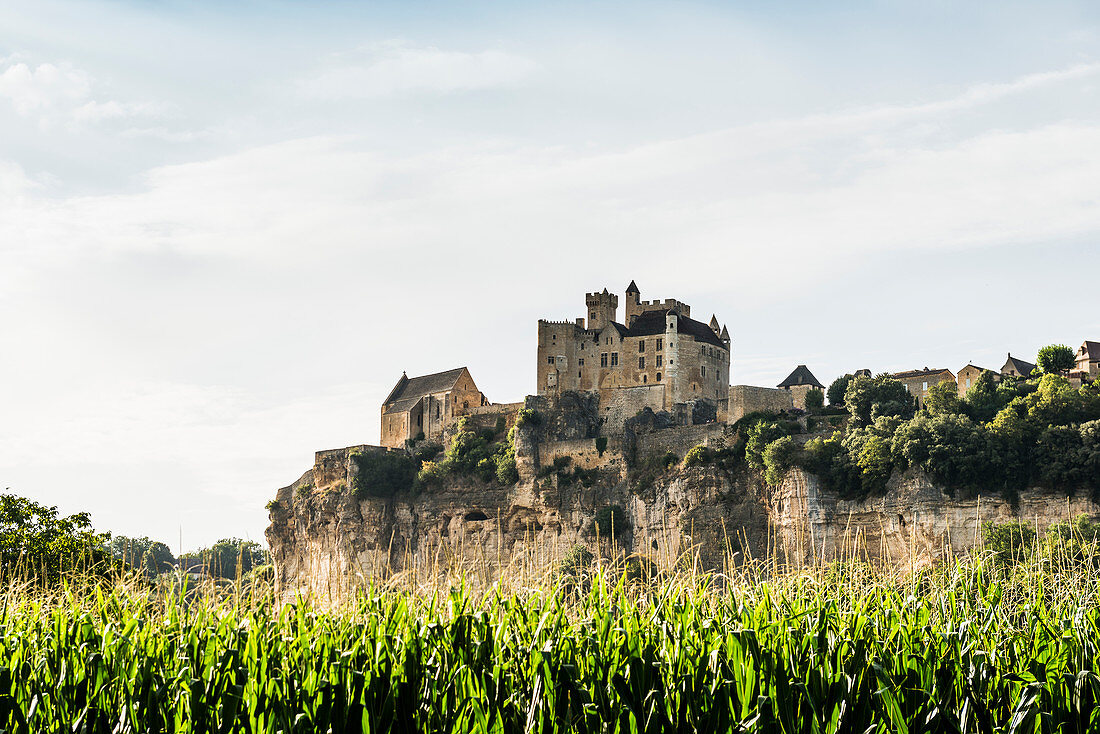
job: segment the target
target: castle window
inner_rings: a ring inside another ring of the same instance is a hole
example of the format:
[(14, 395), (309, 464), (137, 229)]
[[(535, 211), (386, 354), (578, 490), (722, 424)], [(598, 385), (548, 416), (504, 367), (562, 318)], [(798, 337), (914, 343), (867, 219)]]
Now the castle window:
[(656, 350), (658, 351), (662, 351), (663, 339), (658, 338), (656, 341)]
[(656, 381), (659, 382), (662, 380), (662, 373), (658, 372), (657, 374), (656, 372)]
[(645, 357), (641, 355), (638, 359), (638, 368), (641, 369), (645, 369)]
[(611, 366), (617, 366), (618, 364), (618, 353), (612, 353), (611, 356)]
[(706, 353), (706, 349), (705, 345), (701, 345), (700, 347), (700, 351), (701, 355), (705, 355)]
[(706, 374), (706, 366), (704, 365), (700, 367), (701, 371), (701, 377), (705, 378)]
[(647, 381), (647, 376), (645, 375), (643, 375), (643, 383), (646, 383)]
[(591, 315), (591, 320), (595, 321), (597, 317), (597, 316), (596, 312), (592, 312)]
[(422, 426), (423, 416), (418, 414), (417, 419), (417, 426), (420, 427)]
[(663, 355), (659, 354), (656, 357), (656, 366), (660, 367), (662, 364), (663, 359)]
[(552, 356), (548, 356), (547, 359), (547, 363), (553, 365), (554, 363), (554, 357)]
[(584, 365), (584, 358), (579, 358), (578, 362), (579, 366), (583, 367)]
[(644, 352), (645, 350), (645, 341), (640, 339), (639, 344), (639, 352)]
[(601, 367), (607, 367), (608, 365), (608, 354), (606, 353), (602, 353), (601, 356)]
[(928, 387), (928, 383), (926, 382), (927, 381), (923, 382), (923, 390), (927, 391)]

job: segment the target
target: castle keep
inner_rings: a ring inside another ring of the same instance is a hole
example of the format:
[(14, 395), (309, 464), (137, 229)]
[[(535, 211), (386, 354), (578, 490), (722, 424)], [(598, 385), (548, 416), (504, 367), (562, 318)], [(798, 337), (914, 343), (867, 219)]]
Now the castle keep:
[(626, 291), (623, 321), (617, 320), (618, 296), (606, 290), (585, 294), (586, 316), (572, 321), (538, 321), (537, 386), (538, 395), (554, 395), (566, 391), (599, 392), (602, 410), (609, 413), (617, 408), (632, 414), (645, 407), (669, 411), (676, 405), (703, 401), (723, 410), (728, 396), (730, 365), (730, 336), (713, 315), (708, 325), (690, 318), (690, 306), (677, 300), (641, 301), (639, 289), (632, 280)]

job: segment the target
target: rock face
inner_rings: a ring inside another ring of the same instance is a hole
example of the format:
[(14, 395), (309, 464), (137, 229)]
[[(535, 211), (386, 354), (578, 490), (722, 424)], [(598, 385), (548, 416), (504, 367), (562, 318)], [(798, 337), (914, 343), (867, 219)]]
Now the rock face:
[[(893, 477), (884, 496), (858, 501), (843, 500), (823, 488), (817, 477), (792, 469), (779, 487), (768, 488), (759, 477), (745, 471), (729, 473), (712, 464), (629, 474), (621, 457), (606, 455), (589, 487), (565, 473), (550, 473), (538, 460), (537, 433), (516, 434), (520, 482), (508, 487), (471, 480), (453, 480), (439, 487), (387, 497), (359, 497), (354, 490), (358, 468), (354, 453), (380, 450), (362, 446), (317, 453), (314, 467), (294, 483), (281, 489), (270, 507), (271, 524), (267, 533), (283, 591), (336, 595), (368, 579), (384, 579), (396, 574), (429, 576), (440, 570), (460, 567), (489, 579), (501, 572), (520, 571), (534, 578), (553, 568), (578, 543), (606, 555), (643, 555), (662, 567), (690, 565), (717, 571), (750, 558), (773, 560), (786, 567), (839, 558), (858, 558), (890, 564), (921, 562), (965, 551), (979, 543), (981, 522), (1018, 520), (1044, 527), (1080, 514), (1097, 515), (1100, 510), (1091, 500), (1033, 490), (1022, 493), (1015, 507), (997, 496), (954, 500), (916, 471)], [(611, 539), (597, 528), (600, 510), (619, 505), (627, 524)], [(695, 440), (708, 433), (694, 426), (680, 429)], [(638, 445), (662, 447), (659, 432)], [(720, 431), (706, 440), (724, 441)]]

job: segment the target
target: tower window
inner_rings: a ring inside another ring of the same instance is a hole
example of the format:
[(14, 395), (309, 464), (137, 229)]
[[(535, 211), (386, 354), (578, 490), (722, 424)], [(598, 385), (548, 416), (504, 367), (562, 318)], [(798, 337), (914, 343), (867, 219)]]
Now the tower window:
[(618, 353), (612, 353), (611, 356), (611, 366), (617, 366), (618, 364)]
[(584, 363), (584, 358), (579, 358), (578, 362), (579, 366), (583, 367), (585, 362)]
[(638, 356), (638, 368), (641, 369), (645, 369), (645, 358), (644, 356), (640, 356), (639, 358)]
[(663, 339), (659, 338), (656, 341), (656, 350), (661, 352), (663, 344)]
[(656, 381), (659, 382), (662, 380), (662, 373), (658, 372), (656, 374)]
[(607, 367), (608, 365), (608, 353), (601, 353), (601, 367)]
[(705, 378), (706, 374), (706, 366), (704, 365), (700, 367), (701, 371), (701, 377)]
[(645, 375), (643, 375), (643, 383), (647, 383), (647, 376)]
[(639, 347), (638, 351), (640, 352), (644, 352), (645, 350), (645, 341), (640, 339), (639, 343)]
[(552, 356), (548, 356), (547, 359), (547, 363), (553, 365), (554, 363), (554, 357)]

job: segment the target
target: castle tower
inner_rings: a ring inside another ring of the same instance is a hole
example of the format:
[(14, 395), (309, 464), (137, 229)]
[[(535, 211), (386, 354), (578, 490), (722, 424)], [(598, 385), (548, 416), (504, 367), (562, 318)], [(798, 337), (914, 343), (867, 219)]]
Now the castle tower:
[(631, 327), (637, 316), (641, 314), (640, 297), (640, 292), (633, 279), (628, 286), (625, 293), (625, 307), (624, 322), (627, 327)]
[(606, 288), (601, 292), (586, 294), (586, 302), (588, 317), (587, 329), (592, 330), (601, 330), (610, 323), (615, 321), (618, 303), (618, 296), (610, 293)]
[(716, 315), (712, 314), (712, 317), (709, 323), (709, 325), (712, 330), (717, 336), (720, 332), (720, 325), (716, 317)]

